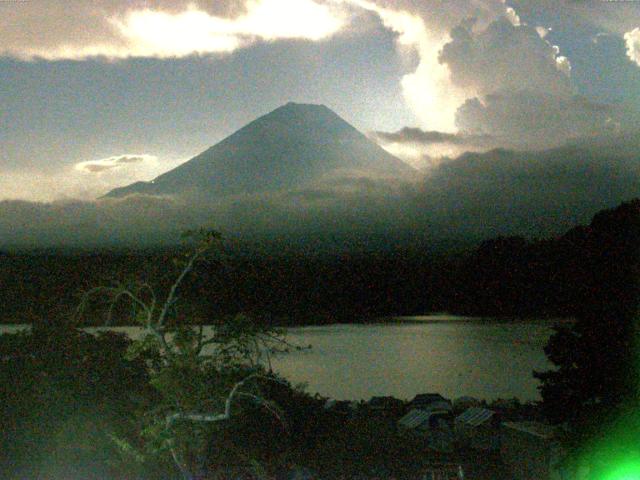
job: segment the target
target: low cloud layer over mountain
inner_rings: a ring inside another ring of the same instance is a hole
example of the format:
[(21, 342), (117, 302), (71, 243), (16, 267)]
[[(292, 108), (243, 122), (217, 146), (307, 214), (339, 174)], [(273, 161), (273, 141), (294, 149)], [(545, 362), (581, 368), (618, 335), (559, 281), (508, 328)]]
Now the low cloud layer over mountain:
[[(584, 146), (571, 146), (535, 153), (495, 150), (487, 153), (467, 154), (433, 169), (423, 178), (413, 182), (345, 176), (325, 179), (305, 187), (246, 195), (228, 196), (215, 203), (172, 196), (135, 195), (120, 199), (104, 199), (99, 201), (39, 203), (19, 201), (0, 201), (0, 237), (2, 246), (49, 246), (144, 245), (177, 241), (182, 230), (202, 225), (215, 226), (231, 237), (285, 239), (292, 242), (322, 242), (391, 245), (425, 242), (447, 248), (462, 240), (470, 242), (501, 234), (521, 234), (538, 237), (561, 232), (578, 223), (584, 223), (597, 211), (640, 195), (640, 156), (631, 153), (637, 146), (611, 149), (609, 144)], [(624, 139), (610, 140), (620, 145)]]

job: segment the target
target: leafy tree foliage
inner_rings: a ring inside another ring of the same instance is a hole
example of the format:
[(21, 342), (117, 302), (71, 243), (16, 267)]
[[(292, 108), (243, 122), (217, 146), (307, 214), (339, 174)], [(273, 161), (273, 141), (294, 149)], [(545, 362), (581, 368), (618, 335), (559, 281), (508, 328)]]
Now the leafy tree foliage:
[(266, 381), (280, 382), (278, 378), (267, 370), (271, 353), (289, 348), (281, 332), (262, 323), (258, 324), (241, 315), (205, 326), (202, 319), (185, 318), (178, 313), (178, 294), (185, 278), (194, 271), (199, 263), (219, 253), (221, 236), (216, 231), (200, 230), (186, 235), (193, 241), (191, 252), (173, 263), (178, 273), (163, 301), (145, 280), (96, 287), (86, 292), (78, 312), (81, 316), (94, 297), (106, 297), (108, 318), (123, 300), (131, 307), (131, 318), (143, 328), (141, 336), (133, 340), (126, 354), (130, 360), (146, 359), (151, 385), (159, 399), (151, 410), (143, 411), (145, 420), (141, 435), (144, 440), (144, 449), (136, 451), (135, 446), (120, 439), (123, 450), (143, 459), (153, 455), (163, 459), (169, 454), (184, 479), (205, 478), (208, 474), (208, 457), (212, 441), (218, 432), (234, 419), (243, 408), (258, 407), (284, 423), (280, 408), (261, 393), (260, 384)]
[(147, 372), (143, 360), (126, 360), (125, 355), (129, 342), (123, 334), (101, 333), (95, 336), (66, 326), (60, 327), (35, 325), (32, 331), (24, 331), (0, 336), (0, 429), (3, 433), (0, 446), (3, 478), (125, 478), (141, 473), (121, 465), (112, 437), (125, 438), (135, 442), (136, 424), (133, 405), (143, 399), (150, 399)]
[(638, 412), (640, 389), (640, 351), (638, 347), (638, 317), (640, 301), (640, 200), (634, 200), (615, 209), (601, 212), (595, 216), (589, 227), (573, 230), (569, 236), (574, 252), (583, 262), (575, 267), (580, 270), (584, 283), (580, 286), (581, 296), (575, 298), (576, 321), (573, 325), (558, 327), (545, 349), (547, 356), (557, 368), (551, 371), (535, 374), (542, 381), (541, 392), (547, 416), (555, 422), (564, 424), (569, 429), (568, 444), (575, 457), (594, 454), (592, 447), (606, 440), (610, 447), (623, 443), (623, 438), (634, 437), (636, 445), (640, 436), (640, 422), (626, 422), (626, 434), (611, 436), (622, 415), (630, 420), (629, 412)]

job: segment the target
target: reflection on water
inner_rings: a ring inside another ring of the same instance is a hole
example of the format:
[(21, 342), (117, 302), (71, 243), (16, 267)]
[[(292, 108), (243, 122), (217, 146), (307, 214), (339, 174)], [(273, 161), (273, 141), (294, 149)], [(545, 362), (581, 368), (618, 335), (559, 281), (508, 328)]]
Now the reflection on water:
[(296, 343), (313, 345), (313, 350), (293, 353), (279, 358), (274, 362), (274, 367), (292, 381), (308, 383), (308, 391), (340, 399), (367, 399), (374, 395), (391, 395), (401, 398), (410, 398), (420, 392), (438, 392), (449, 397), (469, 395), (486, 399), (516, 397), (529, 401), (539, 397), (532, 371), (551, 368), (542, 350), (551, 332), (551, 322), (515, 323), (492, 322), (459, 318), (436, 318), (423, 317), (423, 322), (364, 325), (337, 325), (326, 327), (305, 327), (290, 330), (290, 339)]
[[(312, 326), (289, 329), (289, 340), (300, 345), (312, 345), (313, 349), (280, 356), (273, 360), (273, 367), (294, 383), (306, 382), (309, 392), (340, 399), (367, 399), (375, 395), (391, 395), (401, 398), (412, 398), (416, 393), (437, 392), (451, 398), (466, 395), (489, 399), (517, 397), (523, 400), (533, 400), (539, 398), (532, 371), (551, 368), (542, 350), (551, 332), (552, 322), (505, 322), (440, 315), (421, 317), (412, 317), (385, 324)], [(139, 329), (123, 327), (110, 330), (123, 331), (134, 337)], [(0, 331), (14, 331), (17, 326), (1, 326)]]

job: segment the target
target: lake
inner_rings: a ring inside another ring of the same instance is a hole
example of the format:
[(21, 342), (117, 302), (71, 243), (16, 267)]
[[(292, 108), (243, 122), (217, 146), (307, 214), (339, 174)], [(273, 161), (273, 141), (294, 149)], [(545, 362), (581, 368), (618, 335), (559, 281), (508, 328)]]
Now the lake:
[(545, 370), (552, 367), (544, 355), (543, 348), (552, 332), (552, 322), (540, 321), (511, 323), (446, 316), (416, 317), (395, 323), (359, 325), (335, 325), (324, 327), (304, 327), (290, 330), (290, 339), (297, 343), (313, 345), (311, 350), (290, 354), (276, 360), (274, 368), (294, 382), (306, 382), (310, 393), (318, 393), (340, 399), (367, 399), (375, 395), (392, 395), (396, 397), (410, 399), (417, 393), (438, 392), (449, 398), (465, 395), (488, 399), (518, 397), (523, 400), (538, 400), (537, 382), (531, 375), (532, 369)]
[[(442, 315), (417, 317), (402, 317), (393, 322), (370, 324), (343, 324), (289, 328), (288, 340), (301, 345), (312, 344), (312, 349), (280, 356), (273, 360), (274, 369), (294, 383), (306, 383), (308, 392), (339, 399), (367, 399), (376, 395), (392, 395), (398, 398), (411, 399), (416, 393), (437, 392), (449, 398), (466, 395), (488, 399), (517, 397), (522, 400), (538, 400), (537, 382), (532, 376), (532, 370), (545, 370), (551, 367), (542, 350), (552, 332), (553, 321), (517, 321), (513, 322)], [(14, 331), (18, 326), (1, 326), (0, 331)], [(115, 328), (134, 334), (131, 328)]]

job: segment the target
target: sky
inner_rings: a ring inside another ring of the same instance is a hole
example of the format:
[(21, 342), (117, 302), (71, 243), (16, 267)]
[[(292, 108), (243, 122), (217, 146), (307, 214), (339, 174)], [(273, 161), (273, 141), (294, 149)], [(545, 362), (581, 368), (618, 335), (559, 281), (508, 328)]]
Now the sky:
[(94, 0), (8, 0), (0, 4), (0, 198), (47, 202), (69, 199), (91, 200), (111, 189), (138, 180), (149, 180), (201, 152), (260, 115), (290, 101), (325, 104), (387, 149), (417, 167), (430, 169), (467, 151), (482, 152), (498, 147), (526, 151), (541, 150), (596, 136), (633, 133), (640, 118), (640, 2), (585, 0), (446, 0)]

